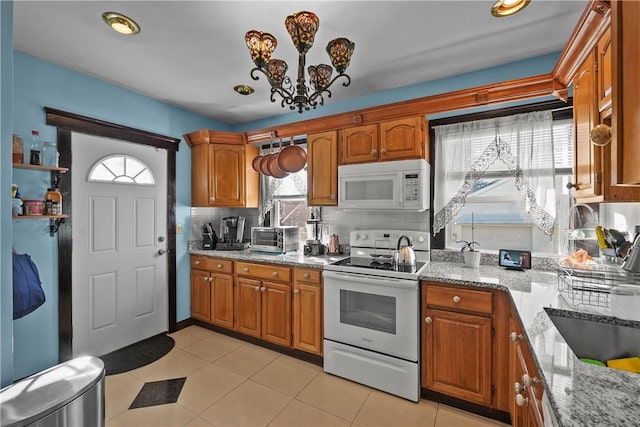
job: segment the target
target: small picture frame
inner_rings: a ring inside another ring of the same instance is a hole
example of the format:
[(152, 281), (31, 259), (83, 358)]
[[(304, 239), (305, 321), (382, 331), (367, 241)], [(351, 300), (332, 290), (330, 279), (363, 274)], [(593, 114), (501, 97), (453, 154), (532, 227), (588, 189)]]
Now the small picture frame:
[(518, 270), (531, 269), (531, 252), (529, 251), (510, 249), (499, 249), (499, 265), (508, 269)]

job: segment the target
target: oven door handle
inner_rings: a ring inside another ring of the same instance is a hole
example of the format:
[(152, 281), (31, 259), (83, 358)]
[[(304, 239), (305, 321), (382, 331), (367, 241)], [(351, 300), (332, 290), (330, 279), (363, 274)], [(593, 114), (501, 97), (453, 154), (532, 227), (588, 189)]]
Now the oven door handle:
[(344, 281), (362, 283), (368, 285), (372, 285), (408, 289), (418, 289), (418, 280), (412, 280), (375, 276), (360, 274), (354, 274), (339, 272), (323, 270), (324, 287), (326, 287), (331, 279), (339, 281)]

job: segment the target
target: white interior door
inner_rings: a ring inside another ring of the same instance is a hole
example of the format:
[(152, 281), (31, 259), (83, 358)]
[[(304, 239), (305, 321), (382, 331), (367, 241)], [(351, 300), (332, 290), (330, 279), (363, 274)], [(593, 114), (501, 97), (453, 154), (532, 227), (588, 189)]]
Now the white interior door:
[(72, 180), (72, 202), (73, 240), (72, 261), (73, 351), (74, 357), (82, 354), (101, 355), (168, 330), (167, 289), (167, 258), (163, 252), (166, 248), (166, 193), (166, 151), (143, 145), (73, 132), (72, 137), (73, 171)]

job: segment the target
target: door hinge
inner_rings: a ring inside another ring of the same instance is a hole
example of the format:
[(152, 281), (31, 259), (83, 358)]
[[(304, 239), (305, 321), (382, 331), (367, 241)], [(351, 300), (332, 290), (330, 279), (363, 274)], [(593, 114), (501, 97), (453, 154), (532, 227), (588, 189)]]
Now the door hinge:
[(496, 332), (494, 327), (491, 328), (491, 333), (492, 337), (495, 337), (496, 336)]
[(598, 171), (595, 175), (596, 184), (597, 183), (601, 183), (602, 181), (602, 174), (599, 172)]
[(491, 394), (494, 395), (495, 395), (496, 391), (495, 389), (495, 385), (492, 384), (491, 387)]

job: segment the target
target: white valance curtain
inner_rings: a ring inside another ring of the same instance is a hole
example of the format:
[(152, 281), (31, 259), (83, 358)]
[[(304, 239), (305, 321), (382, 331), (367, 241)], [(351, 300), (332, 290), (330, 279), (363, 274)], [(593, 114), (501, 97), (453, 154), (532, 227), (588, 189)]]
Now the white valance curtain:
[[(433, 234), (438, 233), (462, 208), (475, 183), (491, 168), (492, 171), (501, 170), (507, 175), (515, 177), (515, 186), (525, 203), (525, 208), (535, 224), (549, 236), (553, 233), (555, 218), (556, 195), (554, 187), (553, 130), (553, 119), (550, 111), (528, 113), (505, 117), (435, 127), (435, 145), (434, 214)], [(500, 165), (493, 165), (499, 160)]]

